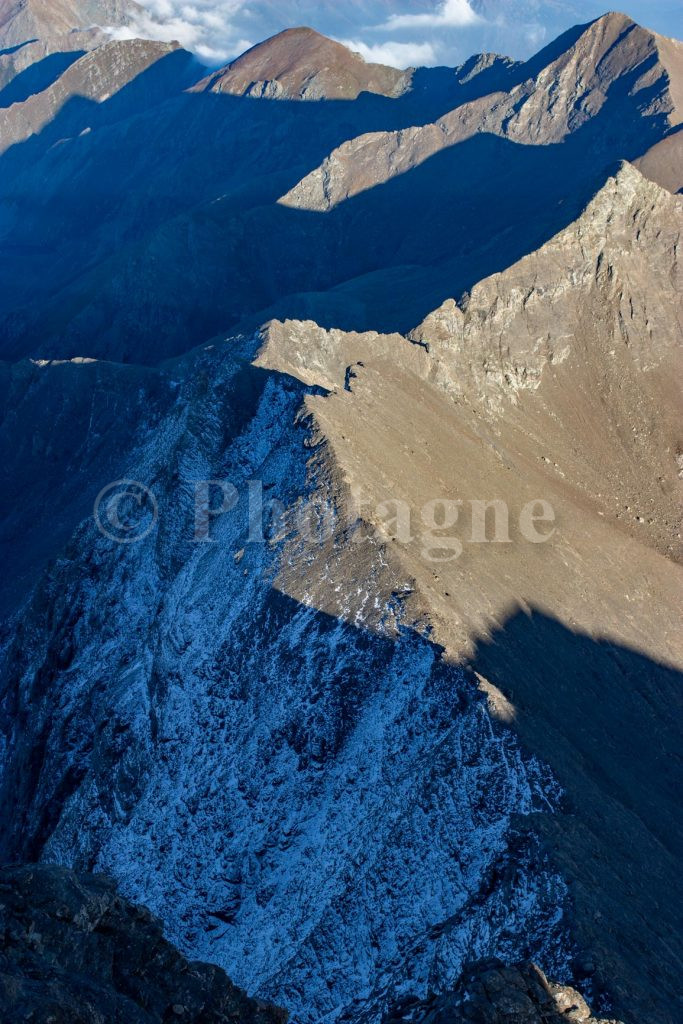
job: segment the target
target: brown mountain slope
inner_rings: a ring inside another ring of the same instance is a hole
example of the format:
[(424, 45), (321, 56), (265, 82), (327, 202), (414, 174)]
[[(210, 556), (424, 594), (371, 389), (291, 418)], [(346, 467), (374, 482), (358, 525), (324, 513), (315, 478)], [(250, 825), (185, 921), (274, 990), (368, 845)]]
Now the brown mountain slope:
[(678, 130), (655, 145), (640, 158), (633, 163), (647, 177), (674, 193), (683, 192), (683, 130)]
[[(267, 329), (260, 362), (330, 391), (306, 401), (335, 467), (336, 486), (355, 492), (364, 519), (377, 525), (396, 516), (396, 499), (410, 513), (411, 537), (388, 543), (388, 558), (401, 564), (397, 575), (413, 579), (412, 616), (430, 624), (451, 658), (470, 662), (497, 713), (514, 724), (528, 746), (551, 764), (567, 794), (566, 815), (546, 823), (548, 841), (572, 884), (578, 935), (615, 991), (617, 1012), (628, 1021), (675, 1022), (677, 1012), (676, 917), (668, 894), (678, 886), (677, 715), (683, 657), (679, 626), (683, 581), (680, 565), (681, 365), (683, 338), (683, 283), (678, 255), (683, 224), (683, 203), (626, 165), (604, 187), (577, 222), (516, 265), (476, 286), (462, 306), (446, 302), (411, 337), (345, 334), (302, 323), (274, 324)], [(340, 535), (332, 573), (311, 572), (304, 583), (283, 572), (281, 589), (339, 616), (338, 583), (355, 563)], [(538, 525), (548, 542), (527, 543), (520, 514), (538, 499), (549, 503), (553, 519)], [(445, 498), (461, 502), (456, 523), (441, 531), (424, 512), (425, 502)], [(485, 544), (470, 501), (504, 501), (498, 534), (490, 510)]]
[[(462, 142), (481, 132), (491, 133), (522, 145), (543, 145), (558, 143), (599, 118), (611, 101), (609, 133), (614, 131), (614, 122), (637, 111), (642, 124), (632, 142), (642, 153), (670, 127), (678, 125), (682, 116), (683, 72), (683, 44), (659, 37), (620, 14), (609, 14), (588, 26), (573, 44), (522, 84), (460, 106), (432, 124), (397, 132), (380, 132), (347, 141), (280, 200), (284, 205), (318, 211), (328, 210), (344, 200), (419, 165), (439, 151)], [(659, 135), (652, 141), (653, 129)]]
[(194, 90), (283, 99), (355, 99), (362, 91), (388, 96), (399, 96), (409, 85), (412, 74), (377, 64), (367, 63), (360, 55), (309, 28), (288, 29), (254, 47), (225, 67), (215, 72), (198, 83)]

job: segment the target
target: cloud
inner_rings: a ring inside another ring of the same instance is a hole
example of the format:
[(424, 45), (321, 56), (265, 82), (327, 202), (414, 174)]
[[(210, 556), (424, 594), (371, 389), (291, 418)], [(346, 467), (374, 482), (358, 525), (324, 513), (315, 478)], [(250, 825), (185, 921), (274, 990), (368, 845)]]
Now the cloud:
[(542, 24), (530, 24), (525, 26), (525, 37), (529, 44), (534, 50), (539, 48), (545, 41), (548, 35), (547, 30)]
[(401, 29), (452, 27), (460, 27), (484, 23), (484, 19), (473, 10), (468, 0), (443, 0), (432, 13), (395, 15), (389, 18), (381, 28), (390, 30)]
[(388, 41), (381, 43), (369, 45), (360, 40), (342, 39), (338, 40), (350, 49), (359, 53), (368, 62), (383, 64), (402, 69), (409, 67), (432, 66), (438, 62), (434, 46), (428, 42), (421, 43)]
[(138, 4), (146, 9), (141, 13), (133, 16), (128, 26), (108, 29), (110, 36), (115, 39), (143, 38), (165, 41), (178, 41), (181, 45), (209, 63), (224, 61), (239, 54), (253, 45), (251, 41), (242, 37), (235, 20), (246, 4), (246, 0), (195, 0), (191, 3), (180, 0), (138, 0)]

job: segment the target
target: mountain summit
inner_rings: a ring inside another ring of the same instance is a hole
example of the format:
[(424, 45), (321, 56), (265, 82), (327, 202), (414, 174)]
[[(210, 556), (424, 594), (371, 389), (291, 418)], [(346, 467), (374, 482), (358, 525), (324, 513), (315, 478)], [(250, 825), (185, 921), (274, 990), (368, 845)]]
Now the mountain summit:
[(395, 97), (403, 93), (410, 83), (411, 73), (378, 64), (368, 63), (357, 53), (307, 27), (300, 27), (286, 30), (255, 46), (225, 67), (212, 74), (197, 85), (195, 89), (238, 95), (285, 99), (355, 99), (362, 91)]

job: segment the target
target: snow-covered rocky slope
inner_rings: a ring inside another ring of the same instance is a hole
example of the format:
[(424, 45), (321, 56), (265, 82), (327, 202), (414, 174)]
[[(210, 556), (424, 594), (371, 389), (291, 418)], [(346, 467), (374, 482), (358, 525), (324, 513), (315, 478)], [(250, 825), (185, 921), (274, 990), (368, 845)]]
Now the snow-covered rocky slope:
[[(158, 501), (158, 524), (140, 544), (118, 544), (86, 520), (33, 598), (4, 654), (11, 684), (3, 699), (3, 819), (11, 824), (3, 839), (3, 857), (45, 859), (114, 874), (128, 897), (144, 901), (167, 922), (170, 937), (185, 951), (220, 964), (237, 983), (286, 1005), (301, 1022), (379, 1011), (388, 995), (454, 984), (465, 961), (494, 954), (507, 959), (531, 955), (557, 976), (567, 971), (566, 888), (533, 838), (532, 815), (556, 807), (559, 789), (542, 765), (522, 753), (513, 732), (491, 718), (484, 698), (421, 629), (402, 623), (402, 592), (410, 583), (396, 578), (389, 555), (378, 543), (359, 546), (341, 601), (347, 615), (329, 616), (278, 590), (278, 573), (303, 575), (318, 546), (297, 540), (291, 515), (266, 542), (249, 541), (248, 481), (262, 481), (263, 493), (299, 510), (330, 499), (327, 454), (300, 413), (304, 388), (290, 379), (248, 366), (260, 338), (209, 349), (168, 370), (178, 383), (177, 400), (161, 423), (142, 438), (124, 473), (147, 484)], [(240, 495), (233, 510), (200, 522), (212, 541), (195, 541), (194, 480), (228, 479)], [(342, 557), (353, 541), (339, 532), (329, 541), (331, 558)]]

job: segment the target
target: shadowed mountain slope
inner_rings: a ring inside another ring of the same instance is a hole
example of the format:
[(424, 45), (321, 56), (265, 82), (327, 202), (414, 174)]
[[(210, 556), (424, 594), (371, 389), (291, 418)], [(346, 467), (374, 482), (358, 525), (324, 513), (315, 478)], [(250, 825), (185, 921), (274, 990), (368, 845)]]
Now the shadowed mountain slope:
[(408, 1020), (414, 1024), (513, 1024), (570, 1024), (618, 1024), (614, 1021), (597, 1020), (580, 994), (570, 988), (552, 983), (532, 964), (504, 965), (501, 961), (491, 960), (468, 966), (460, 983), (454, 991), (437, 996), (432, 995), (423, 1001), (406, 999), (396, 1004), (385, 1018), (384, 1024), (395, 1024)]
[[(620, 159), (644, 158), (643, 169), (666, 184), (677, 182), (671, 120), (676, 108), (656, 36), (613, 14), (562, 39), (524, 66), (498, 60), (475, 60), (454, 72), (439, 68), (414, 74), (412, 89), (396, 99), (362, 93), (355, 101), (303, 103), (284, 99), (278, 103), (207, 91), (178, 95), (192, 69), (180, 54), (165, 58), (104, 103), (72, 99), (40, 133), (9, 149), (1, 162), (3, 302), (0, 343), (6, 357), (85, 355), (153, 363), (231, 329), (251, 330), (270, 317), (312, 318), (327, 327), (408, 331), (438, 304), (538, 247), (575, 217)], [(109, 46), (73, 64), (48, 90), (7, 111), (7, 134), (27, 131), (24, 107), (48, 110), (50, 95), (65, 93), (61, 81), (106, 64)], [(446, 102), (456, 105), (436, 123), (424, 123), (427, 110), (442, 112)], [(322, 68), (325, 60), (307, 63), (294, 47), (295, 67)], [(89, 202), (97, 202), (97, 217), (84, 216)]]
[(663, 130), (665, 124), (676, 126), (683, 116), (683, 45), (646, 31), (622, 15), (611, 14), (588, 26), (568, 48), (536, 72), (535, 76), (503, 93), (495, 93), (459, 107), (432, 125), (396, 133), (382, 133), (350, 140), (281, 200), (285, 204), (308, 209), (327, 210), (348, 197), (409, 170), (443, 148), (457, 144), (480, 132), (491, 132), (528, 146), (558, 143), (596, 117), (610, 100), (615, 109), (609, 112), (609, 120), (627, 115), (633, 134), (631, 146), (646, 146), (649, 134)]
[[(56, 137), (51, 129), (53, 121), (59, 119), (59, 131), (67, 135), (89, 132), (98, 121), (98, 110), (92, 109), (93, 116), (79, 123), (75, 109), (68, 109), (69, 103), (74, 102), (80, 111), (90, 103), (101, 106), (163, 59), (179, 50), (178, 45), (136, 39), (108, 42), (85, 54), (76, 56), (61, 73), (43, 89), (30, 95), (22, 102), (16, 102), (0, 112), (0, 152), (47, 130), (43, 140)], [(164, 98), (174, 82), (179, 93), (184, 68), (194, 67), (194, 63), (188, 54), (179, 51), (172, 75), (167, 77), (156, 99)], [(130, 105), (126, 114), (133, 112), (139, 114), (144, 107), (138, 92), (137, 102)], [(148, 92), (148, 102), (154, 98), (151, 88)], [(112, 104), (108, 111), (112, 113), (116, 104)], [(19, 82), (16, 78), (12, 84), (16, 87)]]
[(161, 924), (145, 908), (125, 902), (109, 879), (79, 874), (54, 866), (4, 867), (0, 872), (0, 920), (5, 940), (0, 971), (0, 1012), (6, 1021), (32, 1020), (63, 1024), (99, 1024), (104, 1021), (131, 1024), (162, 1024), (171, 1020), (194, 1024), (286, 1024), (286, 1012), (248, 998), (220, 969), (208, 964), (187, 962), (164, 938)]
[[(378, 1020), (394, 997), (452, 988), (471, 959), (531, 957), (554, 976), (607, 999), (624, 1021), (675, 1024), (678, 979), (674, 908), (661, 903), (676, 884), (678, 770), (675, 708), (683, 663), (676, 610), (682, 587), (678, 558), (680, 290), (681, 202), (625, 165), (569, 227), (519, 263), (477, 285), (462, 307), (447, 302), (410, 337), (325, 331), (313, 323), (272, 324), (259, 336), (216, 344), (165, 366), (169, 389), (153, 423), (125, 418), (114, 475), (146, 482), (158, 500), (158, 520), (139, 545), (117, 544), (84, 519), (6, 632), (2, 725), (7, 751), (1, 783), (5, 857), (36, 857), (114, 873), (128, 896), (146, 899), (183, 949), (222, 964), (238, 982), (311, 1020), (341, 1012), (351, 1020)], [(193, 543), (195, 480), (230, 480), (239, 496), (231, 512), (211, 518), (213, 544)], [(506, 502), (511, 543), (472, 543), (473, 499)], [(285, 506), (261, 542), (250, 541), (249, 480)], [(553, 507), (548, 543), (527, 543), (521, 532), (521, 510), (541, 497)], [(413, 510), (415, 528), (405, 543), (394, 541), (379, 503), (398, 500)], [(422, 519), (424, 503), (442, 497), (462, 500), (453, 544), (453, 530)], [(297, 522), (320, 523), (354, 497), (350, 516), (332, 519), (332, 532), (300, 533)]]

